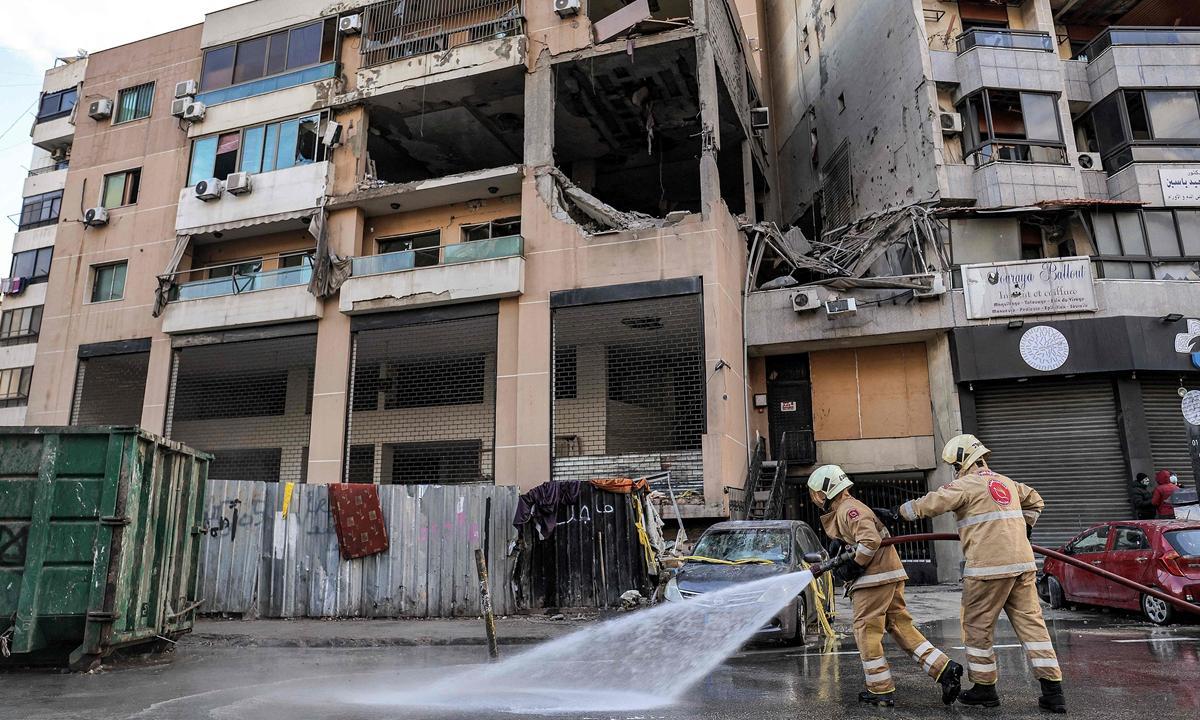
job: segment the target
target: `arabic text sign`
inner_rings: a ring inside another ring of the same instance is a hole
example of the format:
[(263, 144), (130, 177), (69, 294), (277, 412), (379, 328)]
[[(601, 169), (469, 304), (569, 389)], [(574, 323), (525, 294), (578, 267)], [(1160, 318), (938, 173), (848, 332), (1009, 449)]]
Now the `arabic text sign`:
[(1161, 186), (1165, 204), (1171, 206), (1192, 206), (1200, 204), (1200, 169), (1159, 168)]
[(1074, 257), (962, 266), (967, 315), (971, 319), (1039, 315), (1097, 311), (1091, 263), (1087, 257)]

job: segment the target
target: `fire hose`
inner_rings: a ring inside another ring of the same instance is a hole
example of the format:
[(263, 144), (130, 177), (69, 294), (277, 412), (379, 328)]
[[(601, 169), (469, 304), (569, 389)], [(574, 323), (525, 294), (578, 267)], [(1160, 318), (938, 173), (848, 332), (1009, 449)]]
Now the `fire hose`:
[[(1146, 586), (1116, 574), (1077, 559), (1063, 553), (1036, 545), (1031, 545), (1034, 552), (1087, 571), (1121, 585), (1171, 604), (1187, 612), (1200, 616), (1200, 606), (1172, 596), (1154, 588)], [(884, 538), (881, 544), (885, 546), (905, 543), (935, 541), (959, 541), (959, 536), (952, 533), (922, 533)], [(852, 549), (812, 566), (813, 576), (833, 569), (853, 559), (856, 552)]]

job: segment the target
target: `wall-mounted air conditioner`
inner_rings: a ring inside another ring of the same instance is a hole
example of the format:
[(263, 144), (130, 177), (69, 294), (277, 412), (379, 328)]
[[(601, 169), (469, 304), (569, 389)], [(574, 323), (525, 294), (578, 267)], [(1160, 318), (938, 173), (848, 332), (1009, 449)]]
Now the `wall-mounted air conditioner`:
[(1096, 153), (1084, 152), (1078, 154), (1076, 159), (1078, 167), (1085, 170), (1102, 170), (1102, 160), (1100, 154)]
[(825, 306), (826, 313), (830, 316), (839, 316), (856, 314), (857, 310), (857, 303), (855, 298), (842, 298), (840, 299), (830, 300), (826, 301)]
[(174, 93), (174, 98), (182, 98), (196, 95), (198, 91), (198, 83), (194, 80), (187, 80), (176, 83)]
[(815, 287), (807, 287), (792, 294), (791, 298), (793, 310), (797, 313), (816, 310), (820, 308), (829, 297), (829, 292), (823, 288)]
[(250, 193), (252, 188), (251, 183), (251, 174), (246, 172), (236, 172), (228, 175), (225, 181), (224, 186), (226, 191), (233, 195), (240, 195)]
[(103, 120), (111, 117), (113, 110), (113, 101), (107, 98), (99, 98), (90, 104), (88, 112), (89, 117), (96, 120)]
[(347, 35), (359, 34), (362, 30), (362, 16), (358, 14), (342, 16), (338, 22), (338, 29), (342, 34)]
[(172, 100), (171, 106), (171, 115), (178, 118), (183, 118), (187, 110), (188, 106), (194, 104), (194, 96), (185, 96)]
[(108, 224), (109, 214), (107, 209), (103, 207), (94, 207), (87, 210), (84, 215), (84, 225), (90, 227), (100, 227)]
[(191, 122), (198, 122), (204, 119), (206, 111), (205, 103), (193, 101), (185, 106), (181, 118)]
[(208, 179), (199, 181), (194, 187), (194, 191), (197, 198), (206, 202), (219, 199), (223, 191), (223, 184), (221, 180), (216, 178), (210, 178)]
[(956, 134), (960, 134), (963, 130), (963, 122), (961, 114), (953, 112), (941, 112), (939, 115), (939, 121), (942, 132), (947, 135)]
[(765, 106), (763, 107), (750, 108), (750, 125), (752, 130), (764, 130), (770, 127), (770, 108)]
[(581, 10), (581, 0), (554, 0), (554, 10), (559, 16), (564, 18), (577, 15)]

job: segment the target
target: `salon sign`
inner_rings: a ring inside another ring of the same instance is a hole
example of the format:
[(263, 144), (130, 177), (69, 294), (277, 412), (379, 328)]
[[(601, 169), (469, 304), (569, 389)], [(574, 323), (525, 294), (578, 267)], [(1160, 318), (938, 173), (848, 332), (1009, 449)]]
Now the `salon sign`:
[(1200, 169), (1159, 168), (1161, 186), (1165, 205), (1172, 206), (1191, 206), (1200, 205)]
[(1097, 311), (1091, 260), (1086, 257), (1072, 257), (1010, 262), (967, 265), (961, 266), (965, 295), (967, 318), (981, 319)]

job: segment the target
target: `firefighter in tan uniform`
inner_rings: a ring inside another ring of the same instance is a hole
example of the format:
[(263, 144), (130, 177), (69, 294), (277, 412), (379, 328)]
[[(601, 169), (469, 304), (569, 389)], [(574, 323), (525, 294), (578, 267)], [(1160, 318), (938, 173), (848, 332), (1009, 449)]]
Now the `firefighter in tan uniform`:
[(906, 607), (904, 589), (907, 576), (895, 547), (880, 545), (888, 532), (870, 508), (850, 495), (849, 489), (853, 484), (841, 468), (835, 465), (826, 465), (816, 470), (808, 480), (810, 498), (825, 511), (820, 520), (826, 534), (854, 552), (853, 559), (838, 568), (834, 573), (847, 582), (852, 601), (854, 634), (864, 670), (866, 690), (859, 695), (860, 701), (881, 706), (894, 706), (895, 686), (883, 648), (883, 638), (886, 631), (942, 688), (942, 700), (947, 705), (952, 704), (959, 693), (963, 668), (930, 643), (915, 627)]
[(1001, 609), (1007, 614), (1043, 691), (1038, 706), (1049, 712), (1066, 713), (1061, 671), (1043, 618), (1035, 586), (1036, 567), (1029, 537), (1045, 503), (1034, 489), (990, 470), (984, 460), (990, 451), (973, 435), (960, 435), (948, 441), (941, 458), (956, 468), (957, 478), (943, 487), (892, 511), (908, 521), (954, 512), (965, 560), (962, 600), (962, 629), (968, 662), (968, 676), (974, 686), (960, 695), (960, 703), (993, 708), (1001, 704), (995, 688), (999, 671), (993, 644), (994, 629)]

